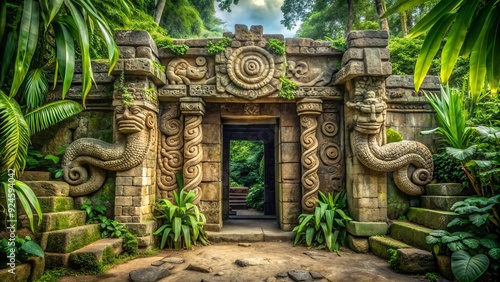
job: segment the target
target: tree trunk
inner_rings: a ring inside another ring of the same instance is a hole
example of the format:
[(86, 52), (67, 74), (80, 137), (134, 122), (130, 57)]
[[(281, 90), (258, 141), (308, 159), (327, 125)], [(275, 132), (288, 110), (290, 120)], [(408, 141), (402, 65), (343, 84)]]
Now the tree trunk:
[(374, 0), (379, 18), (380, 29), (383, 30), (387, 30), (385, 31), (389, 32), (389, 27), (387, 18), (381, 18), (381, 17), (385, 11), (385, 8), (383, 4), (383, 0)]
[(159, 26), (163, 12), (166, 2), (166, 0), (158, 0), (154, 14), (154, 20)]
[(405, 37), (408, 35), (407, 15), (406, 11), (405, 10), (404, 12), (400, 13), (401, 26), (402, 30), (402, 36)]
[(353, 26), (354, 16), (354, 5), (353, 0), (347, 0), (348, 8), (348, 19), (346, 31), (345, 36), (347, 39), (347, 35), (351, 32)]

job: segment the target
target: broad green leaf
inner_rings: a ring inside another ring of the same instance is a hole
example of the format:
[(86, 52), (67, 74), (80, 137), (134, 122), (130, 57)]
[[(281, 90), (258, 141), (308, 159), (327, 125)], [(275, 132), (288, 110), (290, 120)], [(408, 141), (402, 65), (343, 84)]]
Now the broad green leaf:
[[(7, 9), (6, 0), (0, 0), (0, 41), (2, 41), (5, 31), (7, 14)], [(0, 84), (1, 86), (1, 82)]]
[(478, 38), (485, 26), (486, 21), (493, 10), (493, 6), (496, 1), (487, 1), (484, 6), (480, 7), (478, 14), (474, 18), (467, 33), (467, 35), (461, 50), (460, 56), (467, 57), (469, 56)]
[(431, 29), (425, 39), (423, 43), (416, 63), (414, 76), (415, 90), (418, 91), (432, 63), (432, 61), (439, 49), (442, 39), (445, 35), (449, 27), (457, 15), (453, 14), (444, 14), (440, 19)]
[(82, 53), (81, 62), (82, 60), (82, 100), (84, 108), (87, 95), (91, 89), (93, 77), (93, 73), (91, 65), (90, 50), (90, 42), (89, 38), (88, 27), (84, 17), (81, 11), (75, 6), (71, 0), (64, 0), (65, 5), (67, 6), (70, 11), (79, 34), (78, 38), (80, 45), (80, 49)]
[(26, 241), (21, 247), (20, 249), (24, 250), (26, 253), (43, 258), (44, 257), (44, 253), (40, 245), (39, 245), (33, 241)]
[(381, 17), (381, 18), (385, 18), (395, 13), (400, 13), (410, 9), (416, 6), (426, 2), (430, 0), (398, 0), (395, 4), (390, 7)]
[(469, 219), (474, 225), (479, 227), (485, 224), (488, 219), (489, 215), (490, 214), (473, 214), (469, 216)]
[(44, 105), (29, 112), (25, 116), (26, 121), (30, 129), (31, 134), (38, 132), (77, 114), (81, 112), (82, 108), (80, 104), (74, 101), (68, 100), (59, 100)]
[(0, 69), (0, 85), (3, 85), (3, 83), (8, 71), (10, 70), (11, 63), (15, 53), (16, 49), (17, 35), (14, 31), (10, 31), (7, 36), (6, 43), (5, 41), (4, 51), (1, 63), (2, 63)]
[(46, 99), (46, 95), (48, 92), (48, 82), (45, 70), (41, 68), (36, 68), (29, 71), (25, 78), (25, 82), (23, 94), (23, 98), (25, 99), (28, 110), (34, 109), (43, 105)]
[(4, 172), (9, 168), (15, 169), (17, 174), (24, 170), (26, 163), (26, 159), (29, 143), (30, 145), (30, 130), (22, 112), (16, 100), (7, 96), (0, 89), (0, 155), (2, 155), (2, 163), (0, 163), (0, 167)]
[(14, 97), (17, 93), (24, 80), (29, 68), (38, 43), (39, 27), (39, 11), (38, 2), (31, 0), (24, 0), (23, 14), (21, 20), (18, 41), (17, 54), (15, 62), (14, 77), (11, 87), (9, 96)]
[(410, 32), (408, 36), (412, 38), (416, 38), (426, 32), (434, 26), (438, 21), (442, 20), (444, 16), (445, 16), (449, 13), (453, 13), (453, 10), (464, 0), (450, 0), (448, 1), (441, 1), (436, 4), (425, 16), (420, 19)]
[(451, 147), (446, 147), (446, 153), (457, 159), (461, 161), (472, 156), (477, 150), (477, 146), (475, 145), (473, 145), (465, 149), (459, 149)]
[(182, 219), (178, 217), (175, 217), (173, 220), (173, 225), (174, 237), (174, 241), (178, 241), (180, 237), (181, 233), (182, 223)]
[(500, 248), (493, 248), (488, 251), (488, 255), (492, 257), (492, 258), (496, 260), (500, 259)]
[(440, 79), (443, 84), (447, 83), (455, 65), (465, 38), (478, 4), (478, 0), (465, 0), (465, 4), (461, 6), (457, 17), (447, 37), (446, 42), (441, 53), (441, 64)]
[(426, 243), (430, 245), (433, 245), (439, 243), (439, 241), (436, 237), (432, 236), (428, 235), (430, 236), (426, 236)]
[(473, 238), (470, 238), (462, 240), (462, 243), (468, 247), (472, 249), (476, 249), (479, 245), (479, 240)]
[(452, 271), (456, 278), (460, 282), (470, 282), (475, 280), (481, 276), (487, 269), (489, 265), (489, 260), (487, 256), (483, 254), (479, 254), (472, 257), (466, 252), (461, 250), (453, 253), (451, 257), (451, 265)]
[(171, 233), (172, 229), (170, 228), (165, 228), (164, 233), (163, 231), (162, 238), (160, 248), (164, 248), (165, 245), (167, 240)]
[[(48, 27), (56, 15), (57, 15), (61, 8), (64, 1), (65, 0), (50, 0), (49, 2), (48, 0), (49, 7), (48, 14), (48, 18), (46, 23), (45, 24), (45, 29), (47, 32)], [(57, 37), (57, 32), (56, 35)]]
[[(488, 43), (486, 40), (487, 38), (486, 33), (486, 27), (481, 33), (478, 38), (472, 50), (470, 55), (469, 66), (470, 67), (469, 74), (469, 84), (470, 88), (471, 96), (479, 97), (483, 89), (485, 80), (486, 72), (486, 60), (488, 52), (486, 47)], [(472, 98), (472, 103), (476, 104), (478, 99)]]
[[(487, 41), (491, 47), (488, 53), (486, 62), (487, 64), (486, 68), (487, 68), (488, 81), (489, 87), (492, 93), (496, 94), (499, 86), (500, 80), (500, 63), (497, 61), (500, 57), (500, 17), (498, 16), (500, 13), (500, 2), (492, 13), (492, 15), (497, 15), (497, 17), (492, 17), (490, 21), (491, 31), (489, 32)], [(494, 2), (493, 0), (489, 2)]]
[(19, 199), (29, 219), (31, 229), (34, 233), (33, 218), (32, 207), (36, 212), (38, 216), (38, 225), (40, 225), (42, 221), (42, 213), (40, 205), (36, 196), (31, 188), (22, 181), (16, 180), (14, 183), (17, 198)]
[[(61, 78), (63, 82), (63, 87), (61, 96), (63, 100), (64, 99), (70, 87), (73, 80), (75, 65), (75, 50), (73, 38), (70, 32), (64, 23), (58, 21), (54, 21), (52, 25), (54, 29), (56, 46), (56, 53), (57, 57), (56, 64)], [(57, 78), (57, 73), (55, 75)]]
[(306, 238), (306, 245), (311, 247), (313, 239), (315, 232), (315, 231), (314, 227), (310, 226), (306, 229), (306, 234), (305, 232)]
[(186, 248), (191, 248), (191, 237), (190, 230), (189, 226), (185, 225), (182, 225), (182, 231)]

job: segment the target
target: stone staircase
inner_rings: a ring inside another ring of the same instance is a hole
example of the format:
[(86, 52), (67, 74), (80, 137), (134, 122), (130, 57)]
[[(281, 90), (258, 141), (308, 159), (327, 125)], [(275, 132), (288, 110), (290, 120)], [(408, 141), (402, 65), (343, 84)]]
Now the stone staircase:
[[(46, 268), (66, 267), (79, 268), (93, 266), (98, 266), (121, 253), (122, 251), (122, 238), (106, 238), (102, 239), (100, 235), (100, 229), (98, 224), (86, 224), (86, 212), (74, 206), (74, 199), (69, 196), (69, 186), (66, 182), (49, 180), (37, 180), (35, 181), (24, 181), (27, 185), (31, 187), (38, 199), (42, 209), (42, 224), (35, 227), (35, 241), (39, 242), (45, 254), (45, 262)], [(23, 226), (29, 226), (26, 217), (21, 214), (20, 219)], [(35, 215), (35, 224), (38, 220), (38, 216)]]
[(234, 188), (232, 187), (230, 188), (229, 197), (229, 201), (230, 209), (233, 210), (242, 210), (247, 209), (247, 202), (246, 197), (248, 193), (248, 188), (246, 187), (238, 187)]
[[(426, 244), (426, 237), (431, 232), (438, 229), (447, 230), (447, 224), (459, 214), (449, 211), (454, 203), (469, 197), (470, 193), (468, 190), (462, 188), (462, 184), (450, 183), (443, 183), (439, 184), (429, 184), (426, 188), (426, 195), (420, 197), (420, 207), (410, 207), (406, 215), (407, 221), (393, 221), (389, 227), (389, 231), (387, 236), (373, 236), (369, 238), (370, 252), (375, 255), (387, 260), (391, 257), (387, 249), (408, 249), (404, 253), (411, 253), (411, 249), (421, 254), (421, 250), (427, 251), (426, 256), (432, 260), (432, 245)], [(442, 266), (434, 264), (430, 266), (436, 270), (436, 265), (441, 270)]]

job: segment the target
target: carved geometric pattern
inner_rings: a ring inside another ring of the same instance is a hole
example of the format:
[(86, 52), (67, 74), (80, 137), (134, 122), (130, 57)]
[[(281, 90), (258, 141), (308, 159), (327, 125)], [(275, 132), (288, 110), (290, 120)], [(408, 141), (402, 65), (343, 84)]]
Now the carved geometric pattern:
[(309, 213), (313, 212), (317, 203), (317, 195), (319, 188), (319, 177), (318, 175), (319, 159), (317, 155), (318, 143), (316, 136), (316, 131), (318, 124), (316, 118), (321, 112), (322, 108), (322, 101), (318, 99), (310, 99), (306, 98), (297, 102), (297, 110), (300, 117), (301, 130), (301, 134), (300, 138), (302, 149), (301, 163), (303, 169), (301, 181), (304, 192), (302, 198), (302, 206), (303, 210)]
[(341, 158), (341, 154), (340, 152), (341, 150), (339, 145), (335, 143), (331, 142), (326, 142), (321, 146), (320, 151), (320, 157), (324, 164), (329, 166), (340, 163)]
[(201, 143), (202, 139), (202, 128), (201, 124), (202, 120), (202, 116), (196, 116), (193, 115), (185, 117), (185, 123), (184, 138), (185, 142), (184, 151), (184, 158), (185, 160), (183, 172), (184, 180), (184, 188), (186, 191), (195, 190), (195, 198), (194, 203), (197, 204), (201, 198), (201, 189), (199, 186), (202, 179), (202, 166), (201, 162), (203, 157), (203, 152)]

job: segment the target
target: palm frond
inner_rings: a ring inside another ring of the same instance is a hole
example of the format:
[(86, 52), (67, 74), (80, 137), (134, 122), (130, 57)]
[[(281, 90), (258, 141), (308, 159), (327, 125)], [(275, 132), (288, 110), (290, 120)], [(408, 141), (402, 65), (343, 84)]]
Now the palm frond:
[[(64, 21), (60, 21), (54, 20), (52, 25), (55, 33), (56, 51), (57, 58), (56, 63), (60, 75), (63, 82), (63, 87), (61, 96), (63, 100), (71, 85), (73, 79), (75, 66), (75, 53), (74, 40), (71, 34), (70, 30)], [(57, 72), (56, 70), (54, 81), (56, 82)]]
[(48, 82), (46, 72), (42, 68), (38, 68), (30, 71), (26, 76), (23, 94), (23, 98), (26, 102), (27, 108), (28, 110), (37, 108), (41, 106), (45, 101), (46, 95), (48, 91)]
[(48, 128), (53, 125), (75, 115), (79, 113), (83, 110), (82, 106), (78, 103), (74, 101), (68, 100), (59, 100), (44, 105), (27, 113), (25, 116), (26, 121), (29, 127), (32, 134)]
[(17, 173), (24, 170), (28, 147), (30, 140), (30, 131), (19, 105), (13, 98), (9, 98), (5, 93), (0, 90), (0, 155), (2, 156), (0, 166), (2, 170), (10, 168), (15, 169)]

